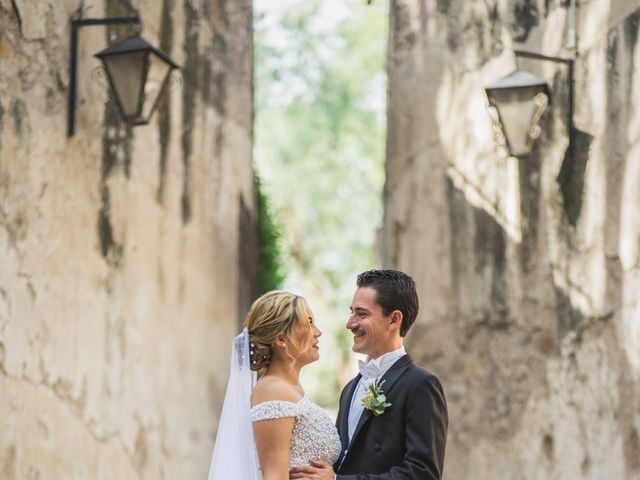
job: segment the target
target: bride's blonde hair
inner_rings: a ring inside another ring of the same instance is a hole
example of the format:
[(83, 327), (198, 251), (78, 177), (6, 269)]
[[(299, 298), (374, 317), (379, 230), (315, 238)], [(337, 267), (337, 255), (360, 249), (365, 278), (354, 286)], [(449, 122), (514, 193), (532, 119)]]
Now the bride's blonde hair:
[[(251, 369), (255, 371), (263, 371), (268, 367), (273, 355), (273, 343), (280, 334), (284, 335), (297, 352), (302, 350), (309, 346), (313, 338), (311, 333), (310, 310), (306, 301), (303, 297), (289, 292), (276, 290), (266, 293), (254, 301), (245, 319), (245, 325), (248, 329), (251, 355)], [(292, 334), (294, 328), (298, 323), (307, 328), (309, 333), (302, 342), (296, 341)]]

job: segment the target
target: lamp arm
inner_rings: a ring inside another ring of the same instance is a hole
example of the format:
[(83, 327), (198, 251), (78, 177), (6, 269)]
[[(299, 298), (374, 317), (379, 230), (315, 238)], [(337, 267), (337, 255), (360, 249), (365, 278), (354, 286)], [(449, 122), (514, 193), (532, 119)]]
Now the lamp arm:
[(71, 20), (70, 43), (69, 89), (68, 96), (67, 138), (71, 138), (75, 133), (75, 122), (77, 86), (77, 61), (78, 39), (78, 31), (81, 27), (88, 26), (115, 25), (125, 25), (140, 26), (141, 22), (139, 16), (122, 16), (102, 19), (97, 18), (75, 19)]
[(574, 125), (573, 121), (574, 111), (574, 98), (575, 62), (577, 55), (577, 5), (576, 0), (570, 0), (568, 13), (566, 50), (570, 53), (568, 57), (561, 57), (544, 55), (539, 53), (522, 50), (514, 50), (516, 57), (530, 58), (538, 60), (551, 61), (567, 65), (569, 79), (567, 104), (568, 116), (568, 125), (569, 147), (571, 149)]
[(576, 52), (575, 49), (571, 51), (571, 57), (564, 57), (550, 56), (530, 51), (515, 49), (514, 54), (518, 57), (528, 58), (537, 60), (548, 61), (565, 64), (568, 68), (568, 82), (567, 105), (568, 135), (570, 148), (571, 148), (574, 125), (573, 121), (574, 113), (574, 105), (575, 101), (574, 96), (575, 56)]
[(514, 54), (518, 57), (529, 58), (539, 60), (550, 61), (558, 63), (571, 64), (575, 59), (573, 56), (569, 57), (563, 57), (551, 56), (529, 51), (519, 49), (515, 49)]

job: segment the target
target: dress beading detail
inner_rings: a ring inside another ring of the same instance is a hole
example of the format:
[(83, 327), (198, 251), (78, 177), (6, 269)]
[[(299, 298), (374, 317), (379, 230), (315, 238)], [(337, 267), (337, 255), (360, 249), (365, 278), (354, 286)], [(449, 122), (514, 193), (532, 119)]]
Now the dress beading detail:
[(251, 422), (288, 417), (295, 417), (291, 443), (290, 467), (309, 465), (311, 459), (324, 461), (330, 466), (334, 464), (340, 454), (341, 444), (336, 428), (327, 413), (314, 403), (305, 395), (299, 402), (295, 403), (284, 401), (269, 401), (258, 404), (251, 409)]

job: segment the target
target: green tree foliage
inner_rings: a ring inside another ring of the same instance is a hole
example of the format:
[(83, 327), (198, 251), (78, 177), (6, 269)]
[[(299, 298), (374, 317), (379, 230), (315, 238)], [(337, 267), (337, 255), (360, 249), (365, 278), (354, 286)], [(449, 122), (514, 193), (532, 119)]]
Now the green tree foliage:
[(277, 223), (272, 214), (268, 198), (265, 193), (258, 176), (256, 176), (258, 219), (259, 257), (258, 280), (258, 287), (260, 295), (272, 290), (281, 288), (286, 275), (286, 268), (283, 262), (281, 247), (281, 227)]
[(335, 405), (337, 388), (343, 380), (339, 375), (339, 366), (344, 363), (351, 343), (350, 336), (344, 327), (357, 273), (376, 266), (375, 238), (382, 219), (382, 191), (384, 179), (385, 115), (386, 88), (385, 61), (387, 29), (387, 7), (385, 2), (376, 2), (369, 6), (361, 0), (319, 0), (293, 1), (283, 0), (278, 2), (255, 2), (255, 36), (256, 134), (255, 157), (265, 188), (284, 227), (283, 236), (284, 257), (289, 273), (284, 286), (304, 293), (309, 300), (324, 334), (321, 340), (321, 363), (313, 368), (321, 369), (322, 388), (316, 389), (314, 398)]

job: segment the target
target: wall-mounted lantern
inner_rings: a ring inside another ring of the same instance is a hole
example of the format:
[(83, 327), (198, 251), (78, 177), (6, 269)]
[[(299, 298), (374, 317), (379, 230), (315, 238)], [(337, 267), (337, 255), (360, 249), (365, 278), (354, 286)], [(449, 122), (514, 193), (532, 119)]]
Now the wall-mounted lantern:
[(102, 60), (110, 85), (122, 114), (126, 121), (134, 125), (147, 124), (156, 106), (160, 95), (163, 91), (172, 70), (178, 67), (164, 52), (154, 47), (137, 34), (120, 42), (94, 55)]
[(518, 157), (527, 156), (531, 153), (534, 139), (538, 138), (540, 132), (539, 121), (547, 106), (549, 97), (549, 91), (547, 83), (528, 72), (521, 70), (516, 70), (485, 88), (486, 93), (489, 104), (496, 108), (502, 129), (511, 155)]
[[(96, 54), (102, 61), (106, 71), (112, 93), (125, 120), (130, 124), (139, 125), (148, 123), (160, 96), (165, 89), (171, 71), (178, 67), (167, 54), (154, 47), (138, 35), (134, 35)], [(142, 27), (137, 11), (135, 15), (100, 19), (92, 18), (72, 19), (71, 26), (70, 66), (70, 80), (68, 100), (68, 123), (67, 134), (69, 138), (75, 134), (75, 120), (77, 85), (78, 29), (85, 26), (108, 25), (129, 25), (139, 31)], [(126, 1), (129, 9), (135, 11)]]
[[(534, 140), (539, 136), (540, 132), (539, 122), (549, 101), (550, 91), (546, 82), (523, 70), (517, 70), (491, 84), (485, 90), (489, 105), (497, 110), (501, 128), (507, 143), (510, 154), (516, 157), (525, 157), (531, 154)], [(567, 127), (570, 150), (572, 145), (574, 100), (574, 65), (576, 54), (577, 36), (576, 21), (576, 0), (569, 0), (568, 23), (566, 49), (569, 53), (569, 57), (558, 57), (520, 50), (514, 50), (516, 58), (521, 57), (565, 64), (568, 68)]]

